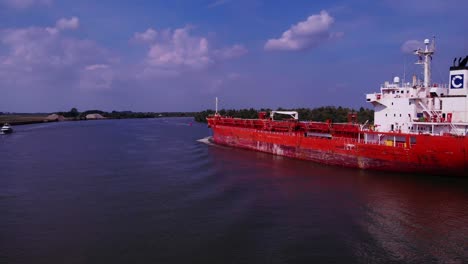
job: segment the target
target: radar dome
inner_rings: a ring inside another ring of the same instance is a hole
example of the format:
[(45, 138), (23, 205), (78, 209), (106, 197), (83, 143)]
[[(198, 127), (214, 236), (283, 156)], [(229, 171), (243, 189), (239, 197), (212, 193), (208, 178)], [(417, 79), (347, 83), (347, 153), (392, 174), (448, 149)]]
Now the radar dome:
[(397, 84), (398, 83), (400, 83), (400, 78), (397, 76), (395, 76), (393, 80), (393, 82)]
[(425, 39), (424, 42), (424, 44), (429, 44), (430, 42), (430, 40), (429, 39)]

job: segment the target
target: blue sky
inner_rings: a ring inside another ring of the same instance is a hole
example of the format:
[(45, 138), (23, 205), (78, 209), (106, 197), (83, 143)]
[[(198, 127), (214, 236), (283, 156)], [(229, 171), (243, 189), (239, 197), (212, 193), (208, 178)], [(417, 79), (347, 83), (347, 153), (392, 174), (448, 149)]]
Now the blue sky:
[(433, 81), (439, 83), (447, 83), (448, 69), (454, 57), (468, 55), (467, 1), (449, 0), (318, 1), (214, 0), (132, 1), (0, 0), (0, 112), (48, 112), (68, 110), (73, 107), (83, 110), (90, 109), (148, 111), (198, 111), (213, 107), (215, 96), (219, 97), (222, 108), (241, 108), (314, 107), (328, 105), (351, 107), (368, 107), (365, 102), (365, 93), (378, 91), (380, 84), (396, 75), (402, 77), (404, 67), (408, 76), (414, 73), (421, 75), (422, 70), (412, 62), (416, 59), (408, 51), (420, 45), (424, 39), (436, 35), (437, 51), (433, 61)]

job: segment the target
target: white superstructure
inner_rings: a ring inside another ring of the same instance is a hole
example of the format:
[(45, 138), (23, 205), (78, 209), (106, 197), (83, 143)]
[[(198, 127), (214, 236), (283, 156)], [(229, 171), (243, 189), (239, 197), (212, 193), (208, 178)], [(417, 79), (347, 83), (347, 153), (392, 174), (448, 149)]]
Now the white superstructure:
[(467, 135), (468, 129), (468, 55), (463, 59), (454, 60), (454, 64), (450, 69), (449, 85), (440, 85), (431, 83), (431, 63), (432, 57), (435, 51), (434, 40), (431, 45), (427, 38), (424, 42), (425, 49), (419, 49), (414, 52), (418, 57), (416, 64), (421, 64), (424, 68), (424, 79), (421, 83), (414, 75), (411, 83), (401, 83), (400, 78), (396, 76), (392, 83), (386, 82), (380, 87), (380, 93), (366, 94), (366, 100), (374, 106), (375, 113), (374, 118), (374, 124), (375, 130), (385, 132), (420, 133), (436, 135), (448, 134)]

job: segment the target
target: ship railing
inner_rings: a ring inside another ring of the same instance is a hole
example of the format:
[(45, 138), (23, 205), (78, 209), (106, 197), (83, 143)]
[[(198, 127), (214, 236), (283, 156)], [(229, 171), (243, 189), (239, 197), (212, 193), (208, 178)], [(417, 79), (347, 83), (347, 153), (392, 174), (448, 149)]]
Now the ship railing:
[(334, 124), (332, 125), (332, 129), (336, 132), (356, 133), (359, 132), (359, 125), (353, 124), (344, 123), (342, 124)]
[(330, 128), (330, 124), (329, 123), (317, 122), (301, 122), (300, 125), (306, 132), (329, 132)]
[(218, 120), (217, 119), (217, 124), (222, 125), (229, 126), (244, 127), (251, 128), (255, 128), (259, 129), (263, 127), (267, 120), (252, 119), (250, 119), (232, 118), (228, 117), (224, 117)]
[(404, 142), (402, 141), (402, 137), (395, 136), (389, 135), (385, 135), (383, 134), (378, 136), (378, 139), (365, 139), (365, 133), (359, 133), (358, 138), (354, 138), (344, 137), (333, 136), (333, 139), (339, 141), (344, 143), (342, 144), (355, 144), (376, 145), (387, 146), (391, 147), (402, 148), (410, 148), (417, 144), (415, 141), (414, 136), (404, 136)]
[[(394, 147), (401, 148), (407, 148), (407, 143), (405, 142), (395, 141), (390, 139), (386, 140), (364, 140), (362, 136), (360, 138), (356, 139), (357, 138), (338, 137), (334, 136), (333, 139), (336, 140), (343, 142), (345, 144), (359, 144), (374, 145), (378, 145)], [(410, 143), (409, 147), (416, 145)]]
[(216, 121), (217, 124), (227, 126), (239, 127), (246, 128), (250, 128), (266, 130), (274, 130), (280, 132), (290, 132), (295, 130), (297, 123), (289, 121), (273, 121), (265, 119), (249, 119), (235, 118), (225, 117)]

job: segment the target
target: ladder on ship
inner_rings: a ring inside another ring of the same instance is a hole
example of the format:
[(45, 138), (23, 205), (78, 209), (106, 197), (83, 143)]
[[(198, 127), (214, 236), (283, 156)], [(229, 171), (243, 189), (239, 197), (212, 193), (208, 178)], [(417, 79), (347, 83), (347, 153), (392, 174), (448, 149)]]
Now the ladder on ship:
[[(419, 105), (422, 107), (425, 112), (431, 116), (436, 116), (438, 120), (442, 120), (443, 117), (442, 117), (441, 113), (438, 112), (433, 110), (428, 109), (426, 105), (421, 101), (419, 101)], [(451, 130), (452, 133), (458, 134), (458, 132), (457, 127), (451, 122), (446, 123), (450, 126)]]

